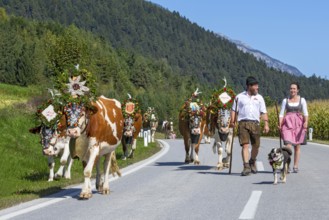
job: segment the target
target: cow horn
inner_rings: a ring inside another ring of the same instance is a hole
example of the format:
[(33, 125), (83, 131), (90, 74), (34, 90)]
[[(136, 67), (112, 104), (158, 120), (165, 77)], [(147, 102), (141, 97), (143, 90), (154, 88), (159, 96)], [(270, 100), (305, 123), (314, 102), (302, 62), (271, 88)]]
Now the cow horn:
[(61, 94), (58, 90), (54, 89), (52, 89), (48, 88), (48, 91), (51, 95), (54, 100), (55, 96), (61, 96)]
[(76, 65), (75, 66), (76, 70), (79, 70), (79, 64), (78, 64)]
[(127, 94), (130, 100), (132, 98), (130, 94), (128, 92)]
[(226, 88), (227, 84), (227, 82), (226, 77), (223, 78), (224, 84), (223, 88)]
[(197, 96), (203, 92), (199, 92), (199, 88), (197, 88), (195, 92), (192, 94), (195, 96)]

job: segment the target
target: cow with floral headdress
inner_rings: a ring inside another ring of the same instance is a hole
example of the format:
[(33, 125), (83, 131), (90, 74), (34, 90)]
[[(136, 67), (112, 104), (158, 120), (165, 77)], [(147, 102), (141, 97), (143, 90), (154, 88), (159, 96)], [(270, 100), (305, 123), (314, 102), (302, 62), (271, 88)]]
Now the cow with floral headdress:
[(150, 130), (151, 134), (151, 142), (154, 142), (155, 134), (156, 131), (158, 126), (158, 117), (154, 107), (148, 107), (147, 111), (143, 114), (143, 130), (145, 131)]
[[(233, 138), (233, 128), (228, 127), (230, 124), (231, 110), (236, 94), (231, 88), (227, 87), (227, 83), (225, 77), (224, 79), (225, 84), (221, 89), (215, 90), (211, 98), (211, 103), (207, 110), (209, 120), (209, 133), (214, 134), (215, 140), (213, 146), (213, 152), (218, 154), (218, 158), (217, 169), (219, 170), (230, 167), (231, 155), (231, 150)], [(225, 149), (227, 156), (223, 159), (223, 146), (225, 143)]]
[[(56, 88), (63, 93), (62, 98), (64, 105), (63, 113), (65, 116), (67, 130), (67, 134), (70, 138), (70, 150), (73, 158), (79, 158), (82, 162), (84, 169), (83, 173), (84, 177), (84, 183), (80, 195), (80, 199), (88, 199), (92, 197), (92, 191), (91, 178), (94, 165), (96, 164), (96, 189), (103, 194), (109, 194), (109, 173), (115, 174), (116, 172), (120, 177), (120, 171), (116, 159), (115, 150), (121, 142), (123, 131), (123, 116), (120, 102), (114, 99), (110, 99), (103, 96), (96, 98), (96, 87), (94, 75), (86, 69), (77, 69), (65, 71), (57, 77)], [(104, 157), (104, 174), (100, 172), (101, 157)]]
[[(48, 90), (52, 94), (52, 98), (46, 101), (42, 104), (38, 106), (36, 114), (37, 127), (32, 128), (28, 131), (35, 134), (40, 134), (42, 149), (43, 154), (48, 157), (49, 176), (48, 181), (52, 181), (61, 177), (65, 177), (67, 179), (71, 179), (71, 168), (73, 161), (70, 155), (69, 146), (69, 142), (70, 138), (66, 134), (65, 118), (62, 114), (62, 106), (58, 99), (61, 94), (55, 90)], [(54, 157), (60, 155), (61, 153), (60, 164), (61, 164), (57, 172), (54, 173), (55, 162)]]
[(135, 149), (136, 149), (136, 145), (138, 134), (140, 133), (142, 125), (142, 116), (139, 108), (139, 104), (137, 100), (132, 98), (130, 94), (128, 94), (128, 99), (125, 100), (122, 104), (122, 111), (124, 119), (124, 127), (122, 140), (123, 154), (122, 159), (126, 161), (126, 158), (133, 158)]
[[(183, 136), (186, 154), (185, 157), (185, 163), (189, 163), (194, 161), (194, 164), (200, 164), (198, 156), (200, 142), (201, 142), (206, 123), (206, 109), (200, 100), (199, 95), (201, 92), (197, 89), (192, 95), (189, 99), (187, 99), (181, 108), (179, 114), (179, 130), (182, 136)], [(193, 156), (193, 151), (195, 151), (195, 159)]]

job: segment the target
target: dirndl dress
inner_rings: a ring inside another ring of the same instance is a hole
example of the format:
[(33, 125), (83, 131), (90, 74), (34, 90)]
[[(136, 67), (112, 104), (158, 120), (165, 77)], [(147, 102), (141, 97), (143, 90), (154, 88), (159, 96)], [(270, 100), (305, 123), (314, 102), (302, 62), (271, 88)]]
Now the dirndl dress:
[(285, 145), (289, 144), (296, 145), (303, 144), (305, 139), (306, 131), (303, 127), (303, 123), (304, 123), (303, 117), (301, 113), (302, 112), (302, 108), (301, 101), (298, 106), (289, 106), (287, 100), (286, 109), (286, 115), (284, 116), (281, 128), (281, 134)]

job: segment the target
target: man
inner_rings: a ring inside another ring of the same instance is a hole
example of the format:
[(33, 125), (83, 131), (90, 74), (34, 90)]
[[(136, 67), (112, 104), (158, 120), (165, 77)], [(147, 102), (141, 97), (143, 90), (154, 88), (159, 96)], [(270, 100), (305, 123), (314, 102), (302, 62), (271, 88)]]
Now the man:
[[(269, 131), (268, 121), (268, 117), (265, 103), (263, 98), (258, 92), (258, 82), (255, 77), (249, 76), (246, 81), (247, 90), (237, 95), (232, 107), (231, 116), (231, 127), (235, 127), (235, 118), (238, 113), (238, 135), (240, 144), (242, 147), (242, 158), (244, 167), (241, 176), (248, 176), (251, 172), (255, 174), (257, 173), (257, 169), (255, 164), (259, 149), (260, 145), (260, 118), (262, 117), (265, 123), (264, 130), (263, 132), (268, 133)], [(249, 141), (252, 145), (251, 156), (249, 160)], [(238, 102), (238, 106), (236, 108), (236, 101)]]

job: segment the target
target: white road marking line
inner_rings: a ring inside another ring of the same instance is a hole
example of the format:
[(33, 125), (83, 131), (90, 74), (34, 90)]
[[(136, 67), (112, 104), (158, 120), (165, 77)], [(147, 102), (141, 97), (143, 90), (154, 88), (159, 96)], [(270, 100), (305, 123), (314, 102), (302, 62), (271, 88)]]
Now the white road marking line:
[(40, 204), (36, 205), (20, 210), (16, 211), (0, 217), (1, 220), (9, 219), (26, 213), (31, 212), (38, 209), (48, 206), (66, 199), (69, 198), (73, 198), (71, 197), (77, 193), (75, 192), (70, 194), (69, 194), (62, 198), (57, 198), (44, 202)]
[(253, 219), (255, 216), (257, 209), (258, 204), (262, 193), (262, 191), (252, 191), (252, 193), (250, 197), (241, 214), (240, 215), (239, 219)]
[[(60, 198), (56, 198), (50, 199), (47, 201), (25, 208), (14, 211), (8, 214), (0, 215), (0, 219), (3, 220), (9, 219), (20, 215), (25, 214), (38, 209), (51, 205), (69, 198), (71, 198), (77, 194), (76, 190), (75, 192), (66, 195)], [(127, 172), (122, 172), (122, 176), (125, 176), (137, 171), (142, 168), (154, 162), (164, 155), (169, 151), (170, 145), (165, 142), (161, 140), (158, 140), (161, 144), (163, 147), (161, 151), (159, 153), (145, 161), (142, 161), (138, 163), (132, 168), (126, 168)], [(116, 180), (120, 177), (117, 176), (113, 177), (111, 176), (109, 181), (111, 182)], [(83, 184), (79, 184), (71, 188), (81, 188)], [(6, 211), (6, 208), (5, 210), (1, 210), (0, 213)], [(93, 185), (95, 185), (95, 180), (93, 180)], [(12, 208), (8, 208), (8, 209), (12, 209), (16, 207), (10, 207)], [(42, 200), (49, 199), (47, 198), (43, 198)]]
[(262, 161), (256, 161), (257, 172), (258, 171), (264, 171), (264, 169), (265, 171), (264, 166)]

